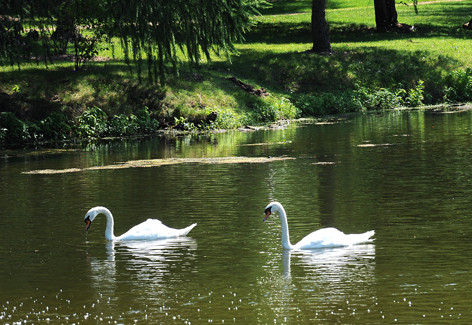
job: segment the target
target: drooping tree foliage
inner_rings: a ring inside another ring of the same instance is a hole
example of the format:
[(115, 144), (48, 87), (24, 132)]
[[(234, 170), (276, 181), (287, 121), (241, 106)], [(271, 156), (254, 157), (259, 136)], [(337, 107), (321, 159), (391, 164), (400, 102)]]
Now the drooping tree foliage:
[(204, 56), (209, 59), (211, 53), (224, 54), (234, 50), (233, 43), (242, 37), (244, 30), (250, 26), (250, 18), (265, 0), (104, 0), (4, 0), (0, 5), (0, 59), (7, 59), (19, 65), (23, 60), (33, 57), (49, 60), (54, 56), (64, 54), (72, 47), (77, 70), (81, 62), (90, 58), (97, 53), (97, 44), (105, 37), (116, 37), (120, 39), (127, 61), (147, 62), (147, 69), (150, 80), (164, 79), (167, 63), (177, 71), (180, 54), (185, 55), (192, 64), (198, 64)]
[(192, 64), (198, 64), (203, 56), (209, 59), (212, 52), (220, 54), (222, 51), (226, 53), (233, 50), (233, 43), (242, 37), (242, 33), (250, 25), (250, 17), (256, 13), (256, 9), (262, 0), (151, 0), (147, 1), (135, 0), (122, 1), (118, 0), (108, 0), (109, 14), (108, 26), (111, 33), (120, 38), (127, 59), (131, 57), (139, 62), (145, 58), (148, 64), (148, 75), (151, 79), (165, 76), (165, 63), (171, 63), (176, 70), (179, 52), (185, 54)]

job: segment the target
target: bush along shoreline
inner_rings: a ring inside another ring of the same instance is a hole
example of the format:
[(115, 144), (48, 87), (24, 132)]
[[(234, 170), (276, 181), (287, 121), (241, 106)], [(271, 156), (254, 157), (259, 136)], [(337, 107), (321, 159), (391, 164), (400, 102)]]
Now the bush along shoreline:
[[(212, 131), (224, 129), (234, 129), (250, 125), (266, 125), (281, 120), (289, 120), (304, 117), (316, 117), (329, 116), (346, 113), (386, 110), (402, 107), (413, 108), (423, 108), (431, 102), (429, 93), (425, 93), (424, 82), (420, 79), (412, 89), (406, 90), (401, 88), (394, 90), (382, 88), (374, 91), (364, 88), (334, 92), (295, 94), (290, 98), (274, 95), (267, 93), (261, 98), (246, 100), (244, 109), (237, 110), (231, 107), (213, 107), (201, 111), (200, 116), (188, 115), (179, 110), (165, 120), (160, 119), (146, 106), (132, 113), (112, 114), (97, 106), (89, 107), (75, 117), (70, 117), (59, 111), (52, 111), (46, 117), (39, 120), (22, 120), (12, 112), (0, 112), (0, 148), (11, 148), (32, 147), (44, 145), (52, 146), (70, 142), (92, 141), (107, 138), (150, 136), (169, 131), (189, 132)], [(451, 71), (443, 80), (443, 105), (472, 102), (472, 72), (469, 68)]]
[(173, 133), (208, 132), (225, 129), (233, 129), (247, 125), (259, 125), (285, 119), (294, 119), (300, 116), (300, 111), (286, 98), (279, 98), (271, 97), (253, 104), (251, 112), (238, 113), (228, 108), (217, 108), (213, 110), (204, 110), (197, 116), (188, 116), (176, 109), (175, 115), (164, 119), (158, 117), (153, 117), (148, 106), (129, 114), (108, 114), (101, 108), (96, 106), (88, 107), (79, 116), (71, 118), (59, 111), (53, 111), (39, 121), (18, 118), (14, 112), (0, 112), (0, 149), (12, 149), (24, 147), (51, 146), (60, 145), (66, 142), (79, 143), (84, 141), (88, 142), (103, 139), (112, 139), (128, 137), (138, 137), (151, 136), (166, 133)]
[(135, 114), (126, 115), (124, 114), (114, 115), (110, 119), (103, 110), (97, 107), (91, 107), (84, 111), (79, 117), (74, 120), (69, 120), (63, 113), (57, 112), (52, 112), (45, 118), (39, 121), (24, 121), (16, 117), (14, 113), (10, 112), (0, 112), (0, 146), (3, 148), (15, 148), (29, 146), (36, 146), (44, 144), (57, 144), (69, 141), (76, 141), (91, 140), (109, 137), (141, 136), (156, 133), (159, 129), (159, 121), (150, 118), (149, 112), (146, 107), (140, 110)]

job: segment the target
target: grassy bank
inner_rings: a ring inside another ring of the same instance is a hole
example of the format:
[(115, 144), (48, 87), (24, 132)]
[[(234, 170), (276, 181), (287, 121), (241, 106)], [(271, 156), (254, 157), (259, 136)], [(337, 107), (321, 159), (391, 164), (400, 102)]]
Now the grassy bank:
[(327, 13), (334, 55), (322, 56), (304, 52), (311, 48), (310, 35), (311, 1), (294, 1), (274, 0), (272, 8), (265, 10), (262, 16), (255, 18), (256, 25), (246, 36), (245, 42), (237, 45), (238, 54), (228, 59), (215, 57), (214, 62), (205, 62), (197, 69), (189, 69), (182, 57), (183, 65), (179, 76), (170, 76), (165, 87), (147, 83), (145, 71), (139, 78), (137, 67), (124, 65), (120, 51), (102, 50), (97, 61), (88, 63), (82, 71), (73, 72), (73, 63), (66, 59), (58, 60), (52, 64), (34, 63), (18, 68), (4, 65), (0, 67), (0, 144), (5, 145), (74, 138), (86, 138), (155, 133), (158, 129), (169, 128), (184, 130), (227, 128), (266, 123), (281, 119), (377, 109), (389, 109), (401, 106), (419, 107), (423, 105), (472, 101), (472, 31), (460, 27), (468, 20), (472, 1), (432, 2), (419, 5), (419, 13), (415, 14), (413, 7), (397, 4), (400, 22), (415, 26), (415, 32), (379, 34), (375, 32), (375, 18), (373, 4), (358, 0), (331, 1)]

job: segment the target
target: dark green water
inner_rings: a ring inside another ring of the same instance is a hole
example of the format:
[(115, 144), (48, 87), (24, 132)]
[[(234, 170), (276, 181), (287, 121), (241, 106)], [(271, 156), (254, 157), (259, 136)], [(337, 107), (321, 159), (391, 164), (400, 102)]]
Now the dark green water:
[[(323, 125), (306, 124), (281, 130), (220, 134), (209, 137), (119, 142), (87, 150), (59, 152), (1, 152), (0, 164), (0, 323), (103, 324), (159, 323), (172, 324), (235, 323), (239, 324), (416, 323), (472, 323), (472, 113), (438, 114), (418, 112), (394, 112), (388, 114), (358, 116), (342, 123)], [(283, 252), (280, 241), (280, 221), (272, 217), (269, 222), (262, 223), (264, 208), (273, 199), (285, 205), (293, 243), (320, 227), (333, 226), (347, 233), (376, 230), (375, 244), (307, 252)], [(198, 222), (188, 238), (153, 242), (107, 243), (104, 238), (105, 218), (99, 215), (87, 235), (83, 219), (87, 209), (97, 205), (107, 206), (115, 216), (115, 234), (120, 234), (148, 218), (158, 218), (169, 226), (179, 228)], [(215, 164), (188, 163), (157, 167), (92, 170), (87, 168), (140, 159), (235, 157), (292, 157), (297, 159), (261, 163)], [(51, 169), (63, 171), (70, 168), (86, 169), (77, 172), (50, 174), (23, 174), (28, 171)]]

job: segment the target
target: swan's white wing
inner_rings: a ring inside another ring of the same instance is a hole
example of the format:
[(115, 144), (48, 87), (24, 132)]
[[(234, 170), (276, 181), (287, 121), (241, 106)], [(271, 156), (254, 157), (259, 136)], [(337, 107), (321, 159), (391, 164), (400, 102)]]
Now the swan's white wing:
[(186, 228), (181, 229), (177, 229), (169, 227), (163, 224), (160, 220), (154, 219), (149, 219), (144, 222), (140, 224), (135, 226), (122, 235), (117, 238), (119, 240), (149, 240), (171, 238), (182, 236), (186, 235), (196, 224), (194, 224)]
[(359, 234), (346, 234), (334, 228), (324, 228), (313, 232), (308, 235), (295, 245), (294, 244), (294, 248), (299, 249), (312, 249), (334, 247), (338, 247), (349, 246), (357, 244), (373, 241), (369, 238), (374, 235), (374, 231), (370, 231), (365, 233)]
[(295, 245), (296, 248), (303, 249), (311, 249), (327, 247), (336, 247), (340, 246), (339, 242), (340, 243), (345, 235), (345, 234), (338, 230), (334, 228), (325, 228), (317, 230), (311, 233), (306, 236)]

